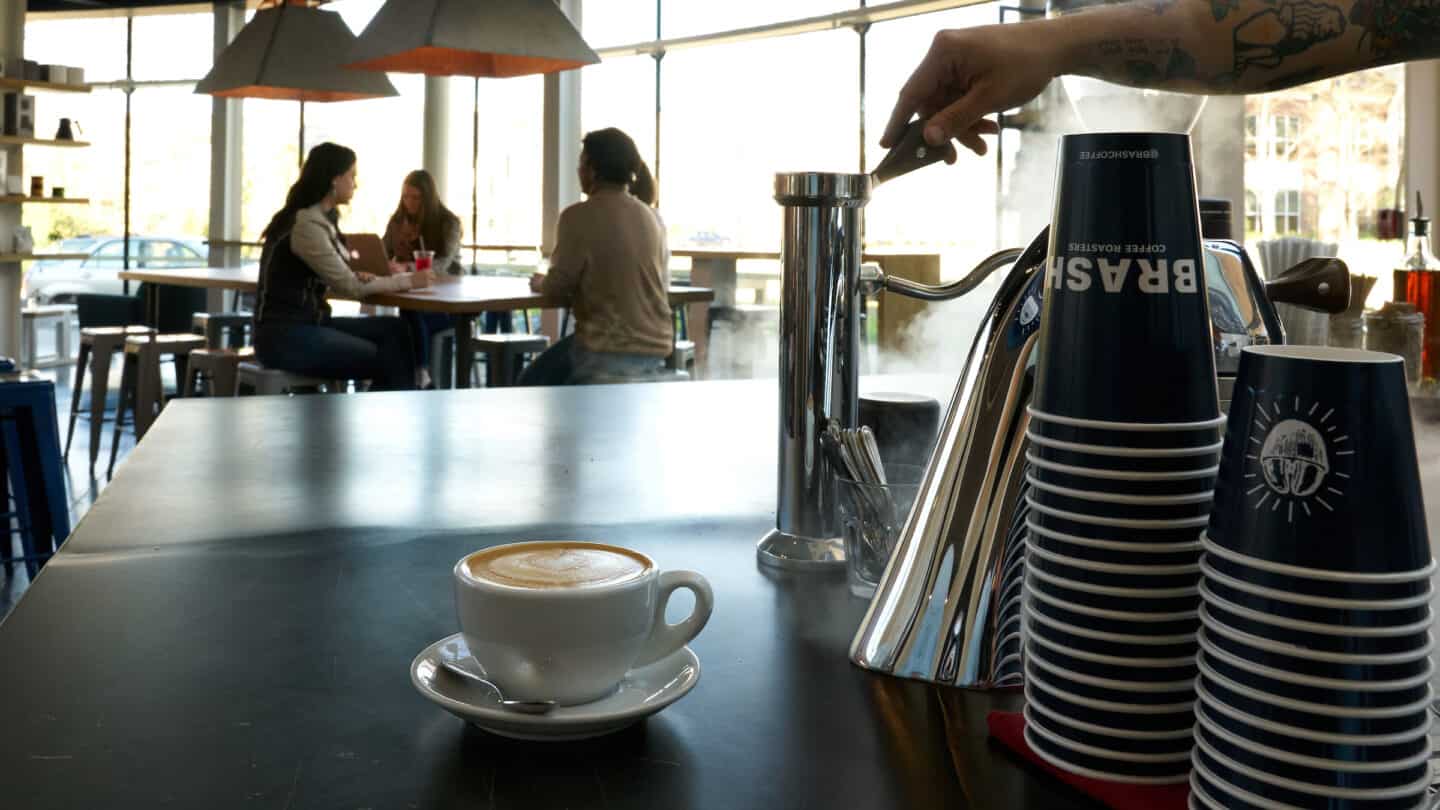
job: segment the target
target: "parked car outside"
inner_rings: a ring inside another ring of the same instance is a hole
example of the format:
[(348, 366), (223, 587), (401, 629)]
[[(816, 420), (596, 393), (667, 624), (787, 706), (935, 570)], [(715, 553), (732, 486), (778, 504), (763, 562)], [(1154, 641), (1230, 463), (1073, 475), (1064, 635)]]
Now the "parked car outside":
[[(89, 254), (83, 259), (43, 260), (33, 262), (25, 275), (23, 288), (25, 300), (40, 304), (72, 302), (77, 294), (87, 293), (117, 295), (124, 295), (124, 284), (117, 274), (124, 268), (125, 245), (123, 238), (116, 236), (82, 236), (61, 241), (57, 253)], [(187, 238), (137, 235), (130, 238), (130, 267), (137, 269), (168, 269), (188, 267), (204, 267), (207, 263), (207, 249), (201, 240)], [(137, 294), (139, 284), (130, 284), (130, 295)]]

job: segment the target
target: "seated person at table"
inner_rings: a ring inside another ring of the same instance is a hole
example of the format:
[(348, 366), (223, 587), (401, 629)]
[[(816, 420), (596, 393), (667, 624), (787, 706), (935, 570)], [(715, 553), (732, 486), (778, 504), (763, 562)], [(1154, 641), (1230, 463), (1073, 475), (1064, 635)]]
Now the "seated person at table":
[[(421, 250), (434, 251), (433, 269), (436, 274), (461, 275), (460, 250), (462, 230), (460, 219), (448, 209), (439, 198), (435, 181), (427, 171), (418, 170), (410, 173), (404, 180), (400, 201), (386, 228), (383, 240), (385, 249), (392, 262), (392, 272), (403, 272), (414, 260), (414, 252)], [(411, 332), (417, 386), (423, 388), (430, 386), (429, 355), (431, 336), (452, 327), (452, 317), (443, 313), (402, 310), (401, 315)]]
[(414, 388), (414, 369), (409, 331), (400, 319), (379, 317), (333, 318), (327, 299), (330, 293), (356, 300), (375, 293), (402, 291), (428, 286), (434, 276), (429, 273), (406, 273), (380, 278), (353, 271), (347, 261), (348, 251), (338, 229), (337, 206), (351, 201), (356, 185), (356, 155), (351, 149), (324, 142), (310, 150), (298, 181), (290, 188), (285, 204), (265, 227), (255, 317), (255, 348), (258, 359), (268, 367), (322, 379), (372, 380), (372, 390), (401, 390)]
[(576, 319), (575, 333), (548, 349), (522, 376), (521, 385), (566, 384), (643, 377), (659, 372), (673, 348), (673, 320), (668, 298), (668, 249), (664, 225), (654, 207), (655, 184), (632, 139), (613, 127), (585, 135), (577, 173), (587, 200), (568, 207), (560, 216), (548, 274), (532, 276), (531, 290), (569, 301)]

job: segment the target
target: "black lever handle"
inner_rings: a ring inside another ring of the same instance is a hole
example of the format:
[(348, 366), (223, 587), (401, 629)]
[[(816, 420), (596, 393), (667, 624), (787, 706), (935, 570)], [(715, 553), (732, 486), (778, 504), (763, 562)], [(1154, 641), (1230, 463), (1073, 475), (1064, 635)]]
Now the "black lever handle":
[(1350, 275), (1347, 265), (1338, 258), (1319, 257), (1306, 260), (1284, 271), (1280, 275), (1266, 283), (1266, 294), (1272, 303), (1286, 303), (1313, 311), (1334, 314), (1345, 312), (1350, 304)]
[(872, 185), (876, 185), (939, 161), (953, 159), (957, 154), (953, 143), (948, 142), (940, 146), (930, 146), (924, 139), (923, 132), (926, 120), (917, 119), (909, 124), (897, 145), (890, 150), (871, 173)]

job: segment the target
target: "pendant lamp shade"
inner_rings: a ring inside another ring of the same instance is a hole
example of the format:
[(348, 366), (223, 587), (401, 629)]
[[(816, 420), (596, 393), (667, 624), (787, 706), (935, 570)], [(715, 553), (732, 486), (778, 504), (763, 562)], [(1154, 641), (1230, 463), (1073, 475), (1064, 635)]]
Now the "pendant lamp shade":
[(394, 96), (399, 93), (384, 74), (345, 70), (340, 64), (355, 42), (355, 36), (337, 13), (289, 3), (261, 9), (217, 58), (211, 71), (196, 85), (196, 92), (218, 96), (325, 102)]
[(346, 66), (363, 70), (482, 77), (506, 77), (562, 71), (600, 62), (598, 55), (590, 48), (554, 0), (388, 0), (361, 34), (346, 61)]

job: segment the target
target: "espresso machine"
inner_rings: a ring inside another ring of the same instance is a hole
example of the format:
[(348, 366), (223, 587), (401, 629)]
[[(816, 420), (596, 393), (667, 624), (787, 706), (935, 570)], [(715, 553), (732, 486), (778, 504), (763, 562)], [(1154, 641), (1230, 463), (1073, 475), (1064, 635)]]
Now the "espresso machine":
[[(916, 126), (873, 175), (802, 173), (776, 175), (775, 197), (784, 210), (780, 347), (777, 526), (757, 544), (760, 565), (796, 570), (831, 570), (845, 562), (836, 513), (834, 475), (819, 439), (829, 423), (855, 428), (858, 409), (859, 314), (865, 296), (891, 293), (939, 302), (967, 294), (997, 270), (1007, 270), (975, 336), (910, 515), (849, 653), (854, 664), (882, 673), (968, 688), (1017, 686), (1021, 684), (1020, 605), (1023, 578), (1025, 527), (1016, 512), (1024, 498), (1026, 431), (1050, 242), (1048, 228), (1023, 249), (1008, 249), (990, 256), (959, 281), (935, 287), (885, 275), (878, 267), (861, 265), (862, 213), (875, 183), (941, 159), (923, 145)], [(1243, 346), (1285, 342), (1274, 304), (1282, 302), (1330, 313), (1344, 311), (1349, 297), (1348, 269), (1338, 259), (1313, 259), (1263, 284), (1243, 247), (1229, 240), (1206, 240), (1204, 260), (1221, 401), (1227, 402)]]

